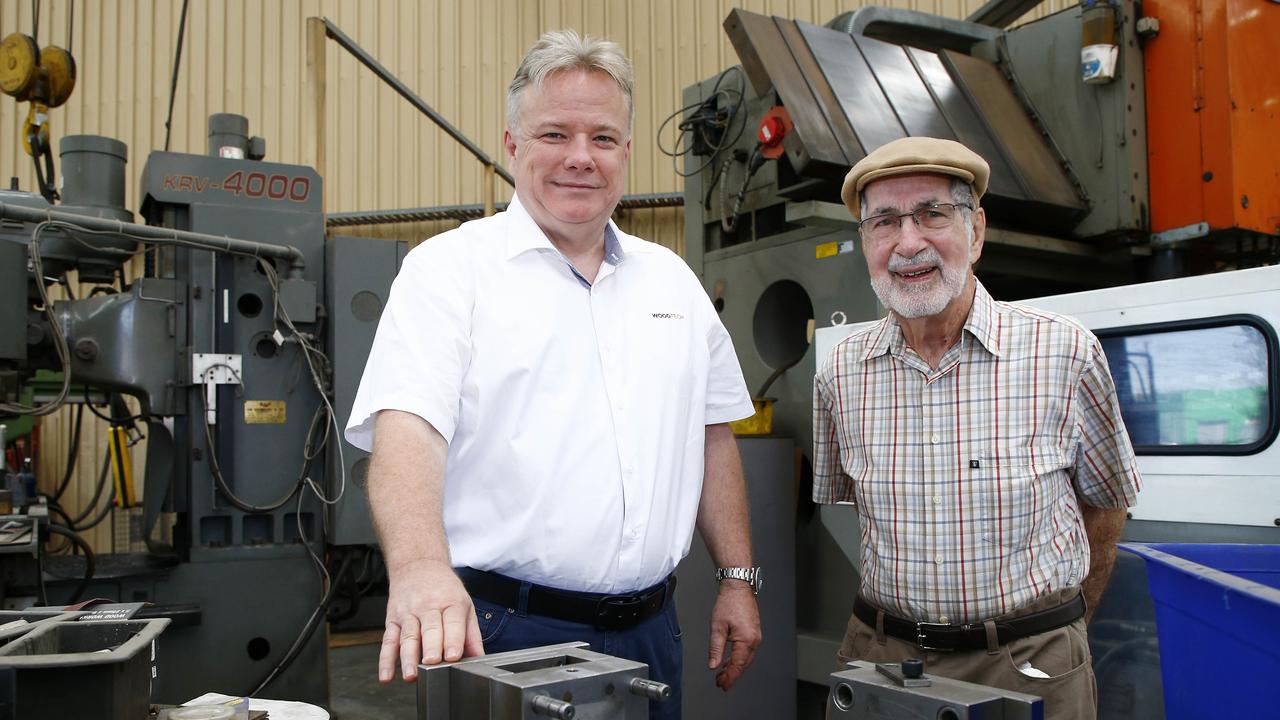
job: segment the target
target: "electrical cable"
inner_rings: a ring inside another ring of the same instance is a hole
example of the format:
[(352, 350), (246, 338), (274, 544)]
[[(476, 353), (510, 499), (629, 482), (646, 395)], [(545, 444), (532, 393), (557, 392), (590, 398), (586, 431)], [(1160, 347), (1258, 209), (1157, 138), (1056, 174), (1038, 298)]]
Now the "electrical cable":
[(725, 212), (728, 198), (728, 183), (721, 184), (721, 228), (726, 233), (732, 233), (736, 228), (738, 216), (752, 177), (764, 163), (765, 159), (762, 153), (763, 147), (762, 143), (757, 142), (746, 163), (746, 171), (741, 186), (736, 194), (731, 211)]
[[(327, 408), (329, 421), (338, 440), (337, 447), (340, 477), (339, 490), (333, 499), (328, 498), (310, 476), (305, 478), (305, 482), (321, 502), (327, 505), (335, 505), (340, 502), (345, 493), (346, 483), (346, 473), (345, 460), (341, 438), (342, 432), (337, 423), (337, 414), (329, 397), (329, 389), (323, 378), (332, 376), (332, 364), (326, 355), (312, 345), (293, 323), (280, 301), (279, 281), (278, 274), (273, 264), (259, 257), (258, 261), (273, 290), (273, 313), (275, 321), (283, 321), (295, 340), (303, 350), (307, 364), (323, 405)], [(326, 434), (317, 448), (317, 454), (327, 443), (330, 436), (326, 428)], [(316, 367), (317, 362), (321, 364), (323, 375)]]
[(708, 185), (704, 198), (703, 203), (704, 210), (711, 210), (711, 199), (716, 187), (723, 176), (726, 175), (730, 166), (734, 161), (733, 154), (729, 154), (721, 165), (713, 172), (711, 181)]
[(43, 232), (54, 222), (46, 221), (37, 224), (28, 247), (28, 251), (37, 290), (47, 319), (52, 329), (52, 338), (56, 353), (59, 359), (62, 373), (62, 384), (59, 391), (51, 401), (42, 406), (27, 407), (18, 403), (0, 403), (0, 413), (37, 416), (47, 415), (58, 409), (65, 401), (70, 389), (71, 367), (69, 347), (61, 325), (53, 310), (53, 305), (48, 295), (48, 290), (43, 281), (44, 275), (40, 244), (43, 240)]
[[(305, 437), (303, 452), (303, 463), (296, 483), (287, 495), (274, 502), (264, 506), (255, 506), (236, 496), (226, 481), (217, 460), (211, 426), (207, 420), (208, 408), (205, 395), (200, 393), (201, 403), (205, 418), (204, 425), (206, 440), (206, 451), (209, 457), (211, 473), (219, 489), (234, 507), (248, 513), (266, 513), (274, 511), (289, 502), (300, 489), (310, 485), (322, 501), (328, 502), (318, 490), (308, 474), (312, 462), (322, 454), (322, 450), (328, 442), (332, 407), (327, 401), (318, 407), (313, 415)], [(230, 369), (238, 383), (240, 379), (233, 369), (224, 364), (210, 365), (209, 369), (220, 367)], [(312, 440), (320, 427), (325, 431), (318, 444)]]
[[(200, 393), (206, 444), (206, 455), (210, 472), (219, 490), (232, 506), (246, 513), (259, 514), (269, 513), (282, 507), (292, 499), (303, 487), (303, 483), (300, 479), (294, 484), (286, 495), (266, 505), (259, 506), (248, 503), (237, 496), (226, 481), (219, 465), (210, 423), (208, 421), (208, 407), (204, 393)], [(304, 470), (306, 465), (304, 460)]]
[(317, 573), (322, 591), (322, 600), (324, 589), (330, 586), (331, 578), (324, 561), (312, 550), (311, 545), (307, 537), (305, 528), (302, 522), (302, 505), (306, 493), (299, 493), (295, 517), (299, 539), (313, 564), (313, 568)]
[(90, 546), (80, 535), (65, 527), (49, 523), (47, 530), (52, 534), (56, 534), (67, 538), (77, 547), (83, 551), (86, 559), (86, 565), (85, 574), (66, 604), (70, 605), (78, 602), (88, 586), (94, 575), (95, 569), (95, 556)]
[[(737, 102), (728, 97), (731, 91), (725, 90), (717, 93), (707, 100), (701, 101), (687, 105), (678, 109), (664, 119), (658, 130), (657, 144), (661, 153), (673, 158), (673, 170), (679, 177), (689, 177), (698, 174), (712, 163), (719, 151), (732, 144), (723, 144), (723, 132), (719, 143), (713, 143), (707, 136), (706, 127), (727, 128), (734, 118), (737, 111), (706, 110), (709, 106), (714, 108), (713, 101), (724, 96), (728, 102)], [(696, 133), (701, 136), (712, 151), (708, 160), (696, 169), (687, 172), (679, 169), (677, 159), (691, 153), (695, 146), (694, 142), (687, 139), (688, 135)], [(662, 134), (671, 121), (690, 110), (699, 110), (676, 125), (679, 131), (671, 151), (662, 145)]]
[[(721, 73), (707, 98), (678, 109), (664, 119), (657, 132), (657, 144), (660, 152), (672, 158), (674, 172), (681, 177), (689, 177), (698, 174), (715, 163), (717, 157), (721, 151), (736, 144), (745, 131), (746, 125), (745, 115), (742, 111), (745, 105), (747, 79), (741, 66), (732, 66)], [(679, 170), (678, 159), (693, 151), (696, 142), (685, 138), (695, 134), (700, 135), (702, 140), (711, 151), (709, 159), (696, 169), (686, 172)], [(671, 151), (665, 148), (662, 141), (662, 135), (666, 128), (674, 119), (690, 110), (699, 110), (677, 124), (678, 133)], [(741, 87), (720, 89), (720, 85), (731, 72), (737, 72), (741, 79)], [(731, 140), (725, 141), (728, 133), (739, 118), (743, 118), (737, 133)], [(720, 128), (719, 142), (713, 142), (707, 133), (708, 128)], [(731, 107), (720, 109), (721, 98)]]

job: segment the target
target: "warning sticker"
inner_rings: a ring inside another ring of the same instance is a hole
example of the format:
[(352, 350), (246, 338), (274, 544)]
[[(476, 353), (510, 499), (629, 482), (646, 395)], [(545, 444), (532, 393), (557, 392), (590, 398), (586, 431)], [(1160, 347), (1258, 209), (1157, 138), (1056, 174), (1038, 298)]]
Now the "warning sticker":
[(815, 259), (822, 259), (852, 252), (855, 250), (853, 241), (847, 241), (829, 242), (820, 244), (815, 247)]

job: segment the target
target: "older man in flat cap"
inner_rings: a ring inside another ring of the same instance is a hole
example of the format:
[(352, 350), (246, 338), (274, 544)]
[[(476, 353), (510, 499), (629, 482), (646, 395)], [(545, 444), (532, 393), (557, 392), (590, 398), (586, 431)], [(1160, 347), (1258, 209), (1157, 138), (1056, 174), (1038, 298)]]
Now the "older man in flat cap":
[(854, 166), (844, 181), (842, 198), (856, 219), (872, 285), (888, 317), (839, 343), (814, 377), (814, 501), (852, 503), (861, 523), (861, 584), (838, 658), (886, 663), (921, 657), (930, 673), (1041, 696), (1049, 718), (1095, 718), (1096, 692), (1085, 628), (1108, 580), (1127, 507), (1134, 503), (1141, 483), (1104, 354), (1095, 336), (1071, 319), (992, 298), (972, 273), (983, 248), (986, 217), (978, 202), (987, 188), (990, 167), (978, 154), (953, 141), (912, 136), (883, 145)]

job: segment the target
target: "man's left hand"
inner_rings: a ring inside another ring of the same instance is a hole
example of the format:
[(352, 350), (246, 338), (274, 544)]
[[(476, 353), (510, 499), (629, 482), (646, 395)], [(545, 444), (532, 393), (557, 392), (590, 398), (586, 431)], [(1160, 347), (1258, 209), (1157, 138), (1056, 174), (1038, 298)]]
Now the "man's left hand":
[[(718, 671), (716, 675), (716, 686), (727, 692), (752, 662), (758, 647), (762, 641), (761, 623), (755, 595), (747, 583), (734, 580), (722, 581), (717, 599), (712, 613), (708, 668)], [(726, 643), (733, 644), (730, 653), (726, 654)]]

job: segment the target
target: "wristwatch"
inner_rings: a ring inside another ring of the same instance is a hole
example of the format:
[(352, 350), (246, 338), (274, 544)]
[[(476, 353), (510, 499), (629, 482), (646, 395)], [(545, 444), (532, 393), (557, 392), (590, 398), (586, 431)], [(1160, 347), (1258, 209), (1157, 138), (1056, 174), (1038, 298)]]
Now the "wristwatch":
[(762, 567), (724, 567), (726, 568), (716, 568), (715, 577), (718, 582), (727, 579), (734, 579), (744, 581), (748, 583), (752, 589), (754, 594), (758, 595), (763, 583), (762, 578)]

